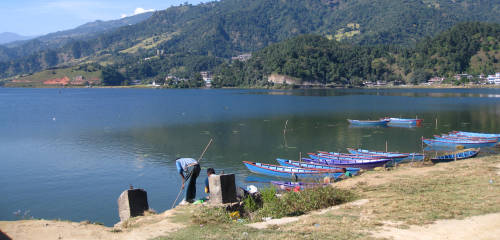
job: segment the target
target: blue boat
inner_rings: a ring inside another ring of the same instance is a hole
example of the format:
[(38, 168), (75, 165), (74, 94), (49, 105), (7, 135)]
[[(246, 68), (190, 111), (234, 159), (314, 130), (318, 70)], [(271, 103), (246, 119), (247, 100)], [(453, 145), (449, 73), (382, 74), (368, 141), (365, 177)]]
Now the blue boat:
[(269, 164), (259, 163), (246, 161), (242, 161), (245, 165), (250, 171), (255, 173), (285, 178), (300, 179), (315, 178), (332, 177), (336, 179), (343, 174), (342, 170), (320, 170), (291, 167), (281, 166)]
[(473, 137), (469, 136), (457, 135), (454, 134), (450, 135), (442, 134), (441, 136), (439, 135), (434, 135), (434, 139), (441, 140), (457, 140), (476, 141), (498, 141), (498, 138), (492, 137)]
[(498, 142), (500, 142), (500, 136), (497, 136), (500, 134), (485, 134), (479, 133), (461, 132), (451, 132), (447, 135), (443, 135), (445, 136), (456, 137), (466, 138), (477, 139), (493, 139), (497, 141)]
[(414, 118), (416, 119), (398, 118), (385, 118), (382, 120), (388, 120), (387, 125), (391, 126), (392, 125), (399, 125), (420, 126), (423, 120), (424, 119), (420, 119)]
[(351, 125), (362, 126), (386, 126), (388, 122), (388, 120), (354, 120), (348, 119), (348, 121)]
[(473, 148), (492, 147), (494, 146), (498, 143), (495, 141), (476, 141), (468, 140), (470, 141), (464, 140), (445, 140), (427, 139), (423, 139), (424, 143), (430, 146), (440, 146), (453, 147), (462, 146), (465, 148)]
[(338, 167), (346, 168), (348, 167), (366, 169), (372, 169), (376, 167), (380, 167), (383, 166), (389, 162), (393, 160), (389, 159), (358, 159), (346, 160), (342, 160), (327, 158), (319, 158), (315, 159), (303, 158), (301, 159), (306, 162), (317, 163), (327, 165), (332, 165)]
[(464, 136), (477, 137), (483, 137), (490, 138), (488, 137), (494, 138), (498, 138), (496, 139), (500, 140), (500, 134), (482, 133), (473, 132), (457, 131), (452, 131), (451, 134), (455, 134)]
[[(314, 155), (323, 156), (344, 157), (347, 158), (357, 158), (368, 159), (383, 158), (387, 158), (386, 156), (376, 155), (366, 155), (358, 154), (346, 153), (334, 152), (316, 151), (318, 152)], [(309, 153), (309, 155), (310, 155), (314, 153)]]
[(374, 157), (370, 156), (363, 156), (351, 154), (339, 154), (319, 153), (308, 153), (309, 157), (313, 159), (324, 159), (333, 160), (352, 161), (361, 160), (368, 161), (372, 161), (382, 159), (388, 159), (381, 156)]
[(407, 153), (391, 152), (373, 151), (361, 149), (357, 149), (347, 148), (348, 152), (352, 154), (368, 155), (381, 156), (385, 156), (385, 157), (394, 159), (396, 163), (407, 161), (420, 161), (424, 160), (424, 154), (418, 153)]
[(457, 160), (465, 159), (474, 157), (479, 153), (480, 149), (464, 149), (464, 150), (457, 152), (449, 154), (443, 155), (433, 158), (431, 158), (431, 161), (434, 163), (449, 162)]
[[(338, 167), (334, 165), (328, 165), (310, 162), (303, 162), (297, 161), (278, 158), (276, 159), (279, 164), (283, 166), (294, 167), (304, 168), (311, 169), (325, 169), (338, 170), (342, 169), (342, 167)], [(354, 168), (348, 167), (345, 169), (355, 175), (359, 172), (360, 168)]]
[(297, 189), (303, 190), (308, 188), (312, 188), (328, 186), (328, 184), (320, 183), (314, 183), (300, 182), (296, 182), (276, 181), (271, 181), (271, 184), (275, 185), (278, 189), (290, 191)]

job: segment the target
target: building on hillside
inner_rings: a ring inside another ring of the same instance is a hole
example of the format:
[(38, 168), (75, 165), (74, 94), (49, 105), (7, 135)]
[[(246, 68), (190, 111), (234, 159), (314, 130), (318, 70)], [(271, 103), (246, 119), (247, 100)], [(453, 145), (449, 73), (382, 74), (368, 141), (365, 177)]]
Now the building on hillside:
[(165, 83), (164, 85), (172, 86), (177, 85), (182, 82), (187, 82), (188, 80), (189, 79), (181, 78), (180, 78), (176, 76), (170, 74), (169, 73), (165, 79)]
[(235, 57), (230, 58), (233, 60), (238, 60), (243, 62), (249, 60), (251, 58), (252, 54), (250, 53), (245, 53), (247, 54), (242, 54)]
[(466, 78), (470, 80), (474, 77), (473, 76), (469, 74), (465, 73), (463, 74), (457, 74), (453, 77), (458, 81), (462, 79), (462, 78)]
[(488, 75), (487, 80), (488, 84), (491, 84), (500, 85), (500, 72), (498, 72), (494, 75)]
[(430, 84), (441, 84), (443, 82), (444, 78), (445, 77), (433, 77), (429, 79), (428, 82)]
[(387, 82), (385, 81), (377, 80), (376, 82), (376, 86), (386, 86), (387, 84)]
[(156, 81), (152, 80), (154, 81), (150, 84), (147, 85), (150, 87), (160, 87), (161, 85), (156, 83)]
[(212, 73), (207, 71), (204, 71), (200, 72), (200, 73), (202, 77), (204, 82), (205, 82), (205, 86), (209, 88), (212, 86)]
[(131, 80), (129, 83), (129, 85), (133, 86), (140, 85), (141, 85), (141, 80), (137, 79), (133, 79), (135, 80)]
[(374, 83), (370, 81), (363, 81), (363, 85), (369, 87), (374, 86)]
[(156, 55), (159, 56), (164, 54), (164, 50), (157, 49), (156, 51)]

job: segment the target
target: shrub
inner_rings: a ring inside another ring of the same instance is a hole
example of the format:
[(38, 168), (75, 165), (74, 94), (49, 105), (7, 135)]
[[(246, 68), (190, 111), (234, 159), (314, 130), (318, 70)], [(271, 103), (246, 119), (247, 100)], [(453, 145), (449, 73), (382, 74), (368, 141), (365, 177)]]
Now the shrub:
[(249, 195), (243, 199), (244, 208), (245, 212), (253, 212), (257, 210), (261, 207), (254, 198), (250, 195)]
[(270, 194), (276, 191), (275, 189), (266, 189), (262, 191), (263, 204), (261, 209), (257, 210), (256, 215), (259, 219), (265, 217), (279, 218), (286, 216), (297, 216), (311, 211), (336, 205), (350, 201), (351, 201), (356, 197), (350, 191), (342, 190), (328, 186), (327, 187), (313, 188), (308, 189), (298, 192), (285, 192), (280, 198)]

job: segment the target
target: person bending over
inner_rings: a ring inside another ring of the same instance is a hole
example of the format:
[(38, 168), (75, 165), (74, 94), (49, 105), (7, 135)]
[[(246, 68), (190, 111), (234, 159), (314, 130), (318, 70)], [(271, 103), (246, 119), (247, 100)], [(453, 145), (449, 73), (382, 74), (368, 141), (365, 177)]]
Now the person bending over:
[[(186, 180), (189, 180), (188, 186), (186, 192), (185, 198), (183, 202), (184, 203), (186, 202), (193, 203), (196, 196), (196, 180), (200, 172), (200, 165), (195, 159), (191, 158), (177, 158), (176, 161), (176, 166), (178, 172), (182, 178), (182, 189), (184, 189)], [(188, 170), (192, 167), (191, 171)]]

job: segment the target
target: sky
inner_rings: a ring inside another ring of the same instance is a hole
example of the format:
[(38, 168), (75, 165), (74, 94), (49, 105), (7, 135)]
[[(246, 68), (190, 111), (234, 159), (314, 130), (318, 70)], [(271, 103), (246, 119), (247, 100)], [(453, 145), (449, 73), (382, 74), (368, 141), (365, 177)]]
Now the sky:
[(88, 22), (99, 20), (111, 20), (144, 12), (149, 11), (161, 10), (187, 2), (192, 4), (196, 4), (207, 1), (195, 0), (0, 0), (0, 33), (5, 32), (11, 32), (26, 36), (36, 36), (58, 31), (63, 30), (71, 29)]

